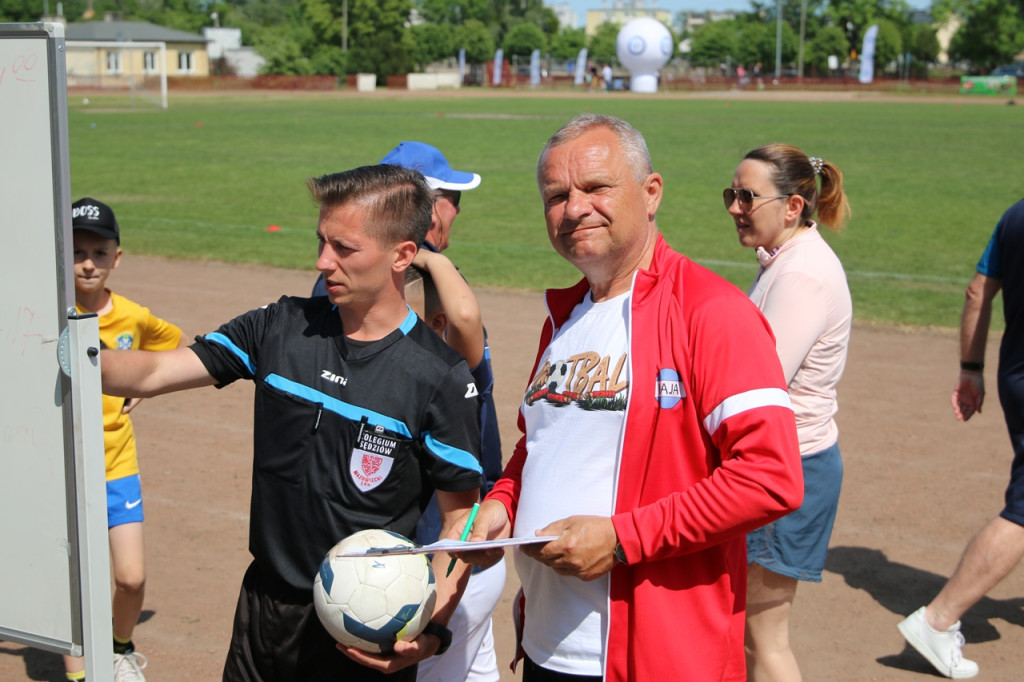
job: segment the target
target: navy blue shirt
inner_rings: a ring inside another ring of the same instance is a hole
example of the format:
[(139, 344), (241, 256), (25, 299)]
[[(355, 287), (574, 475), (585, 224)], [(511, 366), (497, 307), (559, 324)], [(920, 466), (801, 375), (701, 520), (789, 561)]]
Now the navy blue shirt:
[(977, 267), (978, 272), (991, 278), (1000, 280), (1003, 294), (1005, 329), (1000, 347), (999, 374), (1007, 373), (1024, 374), (1024, 198), (1008, 209), (999, 220)]

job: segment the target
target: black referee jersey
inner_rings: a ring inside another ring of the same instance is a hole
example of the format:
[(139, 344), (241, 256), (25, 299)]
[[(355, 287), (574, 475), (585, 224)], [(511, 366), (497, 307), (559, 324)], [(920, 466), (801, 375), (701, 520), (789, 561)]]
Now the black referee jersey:
[(249, 546), (252, 554), (266, 575), (301, 594), (311, 595), (313, 577), (324, 554), (340, 539), (365, 528), (385, 528), (412, 538), (418, 518), (434, 490), (461, 491), (480, 488), (479, 439), (480, 400), (465, 361), (410, 312), (400, 328), (381, 340), (363, 343), (345, 339), (339, 314), (326, 298), (283, 297), (275, 303), (237, 317), (191, 346), (221, 388), (237, 379), (254, 379), (254, 463)]

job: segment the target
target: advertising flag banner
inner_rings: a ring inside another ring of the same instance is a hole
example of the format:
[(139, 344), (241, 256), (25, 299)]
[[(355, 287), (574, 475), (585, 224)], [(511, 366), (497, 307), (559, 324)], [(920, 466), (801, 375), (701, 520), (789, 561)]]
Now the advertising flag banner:
[(574, 82), (574, 86), (579, 86), (583, 83), (586, 67), (588, 53), (587, 48), (582, 48), (579, 52), (576, 60)]
[(878, 28), (878, 24), (870, 26), (867, 30), (864, 37), (861, 58), (861, 65), (859, 78), (859, 82), (867, 84), (873, 82), (874, 62), (874, 57)]

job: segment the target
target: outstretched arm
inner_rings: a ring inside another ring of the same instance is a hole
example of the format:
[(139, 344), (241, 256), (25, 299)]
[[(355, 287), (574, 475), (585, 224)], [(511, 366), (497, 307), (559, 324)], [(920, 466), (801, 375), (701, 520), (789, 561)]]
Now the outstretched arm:
[(180, 390), (212, 385), (216, 383), (196, 354), (189, 348), (179, 348), (171, 351), (102, 350), (101, 357), (102, 390), (104, 394), (127, 397), (150, 397)]
[[(966, 290), (960, 330), (960, 357), (962, 362), (983, 363), (985, 356), (985, 351), (991, 318), (992, 303), (1001, 286), (1001, 280), (992, 278), (977, 272)], [(984, 380), (982, 370), (961, 370), (951, 400), (954, 414), (958, 420), (968, 421), (976, 411), (980, 414), (985, 394)]]
[[(141, 397), (136, 397), (132, 398), (126, 398), (122, 410), (122, 414), (128, 414), (138, 406), (142, 399)], [(179, 333), (179, 338), (176, 348), (183, 348), (187, 347), (186, 339), (184, 335)]]

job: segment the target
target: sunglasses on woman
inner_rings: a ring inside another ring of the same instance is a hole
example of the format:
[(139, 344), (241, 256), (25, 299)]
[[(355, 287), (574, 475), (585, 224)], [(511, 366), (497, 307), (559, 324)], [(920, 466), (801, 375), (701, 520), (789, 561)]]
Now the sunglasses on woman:
[(752, 206), (755, 199), (768, 199), (787, 198), (792, 195), (757, 195), (752, 190), (744, 188), (727, 188), (723, 190), (723, 198), (725, 206), (728, 209), (734, 201), (738, 201), (741, 209), (747, 210)]

